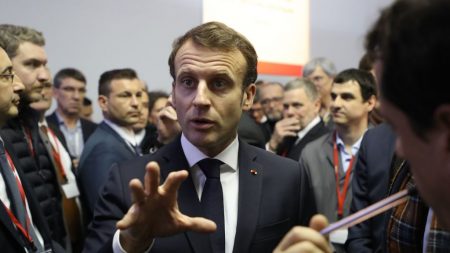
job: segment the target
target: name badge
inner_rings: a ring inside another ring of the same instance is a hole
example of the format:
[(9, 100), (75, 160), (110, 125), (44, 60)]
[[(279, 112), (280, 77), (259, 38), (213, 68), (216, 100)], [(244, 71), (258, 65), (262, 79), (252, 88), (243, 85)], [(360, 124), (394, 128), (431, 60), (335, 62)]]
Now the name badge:
[(330, 233), (329, 238), (331, 242), (339, 244), (345, 244), (346, 241), (348, 236), (348, 229), (341, 229), (334, 231)]
[(79, 192), (78, 186), (77, 186), (76, 182), (72, 182), (62, 185), (62, 187), (63, 191), (67, 199), (70, 199), (76, 197), (80, 195)]

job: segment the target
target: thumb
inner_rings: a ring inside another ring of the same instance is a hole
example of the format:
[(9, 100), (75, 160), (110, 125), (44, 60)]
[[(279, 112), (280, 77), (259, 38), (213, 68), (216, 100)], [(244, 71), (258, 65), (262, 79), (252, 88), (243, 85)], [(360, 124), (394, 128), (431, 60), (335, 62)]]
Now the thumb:
[(312, 217), (310, 221), (309, 227), (317, 231), (321, 231), (323, 229), (329, 225), (327, 224), (329, 224), (327, 219), (324, 215), (318, 214)]

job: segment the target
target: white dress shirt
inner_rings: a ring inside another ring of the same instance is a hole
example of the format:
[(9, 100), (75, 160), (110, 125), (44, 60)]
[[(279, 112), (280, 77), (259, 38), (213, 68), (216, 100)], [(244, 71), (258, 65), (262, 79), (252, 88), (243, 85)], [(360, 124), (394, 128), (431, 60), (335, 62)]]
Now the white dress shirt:
[(351, 154), (346, 151), (345, 149), (345, 145), (343, 141), (339, 136), (339, 134), (336, 134), (336, 142), (338, 149), (340, 153), (341, 161), (341, 163), (344, 173), (346, 173), (348, 169), (352, 156), (356, 158), (356, 156), (359, 150), (362, 139), (364, 135), (363, 133), (360, 138), (353, 144), (351, 150)]
[(133, 130), (123, 127), (120, 126), (109, 120), (105, 119), (104, 118), (104, 122), (109, 126), (126, 142), (128, 147), (129, 147), (134, 154), (135, 150), (133, 146), (139, 146), (140, 142), (135, 134)]
[(318, 124), (320, 123), (321, 119), (319, 116), (316, 116), (308, 125), (298, 132), (297, 137), (298, 135), (298, 138), (295, 143), (294, 145), (298, 144), (303, 137), (314, 127)]
[[(238, 156), (239, 144), (237, 136), (236, 137), (231, 144), (215, 157), (211, 157), (219, 160), (224, 163), (220, 168), (220, 179), (222, 187), (224, 204), (224, 219), (225, 241), (225, 253), (232, 253), (233, 250), (237, 223), (238, 205), (239, 179)], [(186, 158), (190, 167), (190, 173), (200, 201), (206, 177), (197, 164), (201, 160), (209, 157), (204, 154), (196, 147), (186, 139), (183, 133), (181, 139), (181, 145)], [(120, 231), (117, 230), (113, 239), (113, 252), (127, 252), (121, 247), (119, 237)]]

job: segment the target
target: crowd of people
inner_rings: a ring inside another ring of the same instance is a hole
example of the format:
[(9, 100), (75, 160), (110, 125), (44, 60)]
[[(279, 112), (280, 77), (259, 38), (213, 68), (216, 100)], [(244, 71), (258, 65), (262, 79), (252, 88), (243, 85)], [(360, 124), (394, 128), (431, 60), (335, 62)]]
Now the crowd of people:
[[(193, 28), (175, 40), (168, 62), (173, 81), (170, 93), (154, 90), (131, 68), (107, 70), (99, 77), (97, 103), (86, 98), (87, 79), (78, 68), (64, 68), (54, 74), (48, 69), (44, 35), (33, 28), (8, 24), (0, 24), (0, 224), (0, 245), (4, 252), (236, 252), (450, 252), (450, 135), (450, 93), (442, 77), (450, 57), (450, 2), (443, 0), (397, 0), (384, 10), (366, 35), (365, 52), (358, 67), (338, 71), (331, 60), (323, 57), (315, 58), (304, 65), (302, 76), (283, 84), (268, 80), (257, 80), (257, 54), (251, 43), (241, 34), (220, 22), (209, 22)], [(381, 215), (325, 236), (319, 233), (326, 226), (405, 189), (411, 190), (408, 199)], [(91, 120), (92, 107), (98, 105), (104, 117), (98, 124)], [(57, 101), (55, 111), (49, 112), (53, 101)]]

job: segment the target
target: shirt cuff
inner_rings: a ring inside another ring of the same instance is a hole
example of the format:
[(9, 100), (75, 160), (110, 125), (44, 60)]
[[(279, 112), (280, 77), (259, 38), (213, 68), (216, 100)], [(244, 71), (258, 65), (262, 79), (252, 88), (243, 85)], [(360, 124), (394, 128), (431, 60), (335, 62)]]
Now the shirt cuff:
[[(120, 243), (120, 231), (118, 228), (115, 233), (113, 239), (112, 248), (114, 253), (127, 253), (123, 248), (121, 244)], [(150, 246), (143, 252), (145, 253), (149, 253), (152, 248), (154, 244), (155, 240), (154, 238)]]
[(276, 152), (270, 149), (270, 145), (268, 144), (271, 142), (267, 142), (265, 146), (266, 151), (268, 151), (272, 153), (274, 153)]

